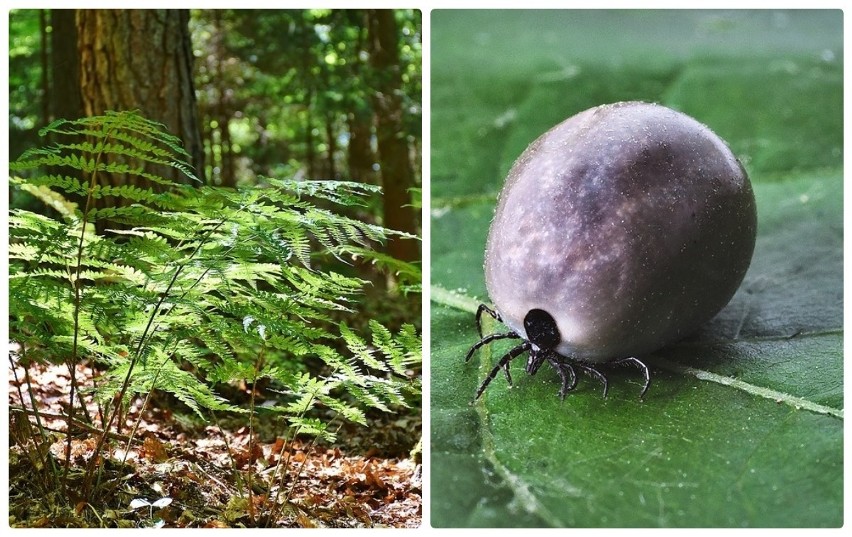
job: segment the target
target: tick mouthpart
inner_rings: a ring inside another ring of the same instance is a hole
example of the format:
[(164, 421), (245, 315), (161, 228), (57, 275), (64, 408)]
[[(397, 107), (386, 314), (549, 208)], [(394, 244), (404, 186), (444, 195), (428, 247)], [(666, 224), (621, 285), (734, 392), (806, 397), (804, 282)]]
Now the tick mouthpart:
[(547, 356), (553, 351), (544, 351), (534, 344), (532, 343), (531, 348), (525, 369), (526, 373), (530, 375), (535, 375), (545, 361)]

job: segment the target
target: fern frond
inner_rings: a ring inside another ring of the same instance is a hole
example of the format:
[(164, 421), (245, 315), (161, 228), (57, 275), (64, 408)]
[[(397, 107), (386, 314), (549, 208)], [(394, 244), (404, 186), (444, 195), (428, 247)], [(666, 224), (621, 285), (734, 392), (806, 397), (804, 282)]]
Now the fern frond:
[[(421, 358), (420, 336), (411, 324), (395, 333), (373, 319), (368, 323), (372, 336), (361, 335), (341, 318), (360, 309), (365, 280), (325, 269), (329, 256), (363, 258), (394, 274), (408, 288), (418, 285), (420, 268), (374, 252), (371, 247), (402, 234), (339, 214), (341, 208), (364, 205), (380, 188), (360, 183), (266, 179), (264, 187), (238, 190), (179, 184), (148, 170), (169, 166), (194, 179), (179, 140), (136, 112), (121, 112), (77, 120), (57, 120), (41, 130), (58, 140), (54, 146), (27, 151), (10, 167), (33, 176), (12, 179), (13, 187), (29, 191), (62, 213), (62, 221), (21, 210), (10, 211), (10, 337), (26, 344), (33, 359), (60, 361), (87, 356), (106, 369), (94, 396), (103, 403), (156, 389), (172, 394), (201, 416), (202, 409), (247, 412), (216, 395), (217, 384), (268, 378), (281, 397), (277, 404), (265, 410), (282, 414), (299, 433), (333, 438), (326, 425), (329, 413), (363, 425), (367, 407), (388, 411), (410, 403), (404, 396), (420, 392), (416, 376)], [(64, 195), (115, 200), (117, 205), (92, 209), (84, 215), (65, 201)], [(102, 172), (143, 180), (146, 186), (98, 184), (94, 177)], [(105, 220), (118, 224), (98, 233), (90, 223)], [(35, 170), (51, 165), (51, 173)]]
[(366, 195), (381, 193), (381, 187), (365, 183), (341, 181), (303, 181), (287, 179), (279, 179), (261, 178), (284, 190), (292, 192), (298, 197), (304, 196), (317, 199), (325, 199), (342, 206), (368, 206), (364, 200)]
[(69, 194), (75, 194), (84, 195), (86, 192), (86, 186), (81, 183), (80, 180), (74, 177), (54, 174), (49, 174), (31, 178), (24, 181), (19, 178), (14, 181), (10, 181), (14, 184), (20, 184), (21, 188), (25, 190), (32, 187), (46, 187), (49, 189), (57, 189)]
[(365, 259), (383, 270), (384, 272), (392, 274), (397, 277), (402, 281), (412, 283), (421, 281), (421, 271), (419, 267), (412, 263), (399, 260), (389, 255), (367, 248), (349, 245), (345, 245), (338, 248), (338, 253), (351, 255), (353, 259)]
[(387, 365), (374, 357), (373, 352), (362, 339), (353, 333), (345, 324), (341, 324), (339, 328), (342, 336), (348, 348), (358, 360), (368, 367), (382, 371), (388, 371)]
[(361, 404), (369, 408), (373, 408), (378, 409), (384, 412), (391, 412), (391, 410), (380, 397), (375, 394), (369, 389), (351, 381), (344, 383), (347, 392)]
[[(163, 124), (143, 117), (138, 110), (116, 112), (108, 111), (102, 116), (88, 117), (75, 120), (57, 119), (39, 131), (39, 135), (43, 137), (52, 133), (73, 136), (78, 135), (99, 139), (109, 134), (118, 139), (135, 146), (139, 149), (160, 156), (180, 155), (185, 158), (189, 158), (188, 154), (183, 148), (179, 138), (166, 132)], [(153, 142), (166, 146), (168, 150), (156, 148)], [(122, 130), (137, 134), (137, 136), (122, 134)]]
[(367, 425), (366, 416), (362, 410), (354, 406), (345, 403), (334, 397), (324, 395), (320, 395), (318, 398), (320, 403), (341, 415), (342, 419), (365, 426)]
[(334, 432), (328, 430), (328, 425), (317, 418), (306, 418), (295, 416), (287, 419), (290, 425), (298, 434), (310, 437), (315, 437), (327, 442), (334, 442), (336, 439)]

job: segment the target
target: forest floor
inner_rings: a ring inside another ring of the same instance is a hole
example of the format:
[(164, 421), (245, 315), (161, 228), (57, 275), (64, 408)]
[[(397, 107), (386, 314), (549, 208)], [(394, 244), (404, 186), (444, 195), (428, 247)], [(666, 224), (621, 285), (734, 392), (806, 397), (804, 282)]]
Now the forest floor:
[[(84, 473), (95, 450), (100, 434), (76, 411), (81, 424), (72, 438), (66, 489), (58, 485), (63, 481), (67, 448), (65, 411), (71, 382), (67, 368), (57, 366), (30, 368), (30, 383), (48, 441), (43, 443), (31, 406), (23, 369), (9, 370), (10, 436), (9, 471), (9, 526), (18, 527), (419, 527), (422, 514), (420, 453), (411, 453), (420, 438), (421, 418), (418, 408), (407, 414), (370, 413), (368, 428), (344, 423), (333, 446), (314, 443), (308, 439), (286, 442), (274, 423), (261, 421), (250, 431), (246, 417), (223, 418), (217, 423), (206, 423), (171, 398), (153, 399), (140, 418), (141, 398), (133, 402), (123, 421), (121, 431), (110, 437), (110, 456), (97, 460), (101, 471), (96, 494), (83, 500)], [(279, 466), (287, 469), (283, 488), (271, 478)], [(77, 379), (92, 379), (92, 370), (80, 366)], [(125, 451), (133, 426), (139, 420), (132, 447)], [(97, 408), (87, 408), (97, 425)], [(28, 400), (22, 405), (20, 393)]]

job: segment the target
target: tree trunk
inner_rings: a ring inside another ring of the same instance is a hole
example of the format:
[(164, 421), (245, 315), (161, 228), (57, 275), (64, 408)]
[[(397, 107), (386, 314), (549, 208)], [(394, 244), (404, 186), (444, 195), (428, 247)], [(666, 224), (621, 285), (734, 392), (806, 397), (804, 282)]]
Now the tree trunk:
[(356, 110), (349, 113), (347, 119), (349, 134), (348, 150), (347, 159), (350, 179), (354, 181), (368, 183), (376, 183), (373, 167), (374, 157), (371, 142), (372, 129), (371, 124), (371, 115), (369, 110)]
[(307, 169), (307, 177), (310, 179), (317, 179), (317, 172), (315, 152), (315, 145), (313, 131), (313, 116), (312, 112), (313, 104), (313, 93), (309, 88), (306, 95), (305, 132), (305, 157)]
[(220, 135), (221, 168), (219, 172), (220, 182), (220, 186), (234, 188), (236, 185), (236, 172), (233, 153), (231, 150), (232, 143), (229, 126), (230, 118), (224, 103), (221, 100), (218, 107), (218, 117), (217, 122)]
[[(52, 121), (59, 118), (73, 120), (84, 116), (80, 87), (79, 61), (77, 49), (76, 11), (69, 9), (51, 9), (50, 14), (50, 26), (51, 24), (49, 62), (50, 66), (49, 93), (46, 97), (49, 107), (49, 120)], [(68, 198), (82, 206), (85, 201), (85, 196), (68, 194)], [(62, 167), (51, 167), (47, 170), (52, 174), (64, 174)], [(54, 141), (49, 138), (49, 142)]]
[[(226, 31), (223, 26), (222, 21), (221, 10), (215, 10), (213, 16), (213, 23), (215, 34), (213, 38), (216, 54), (215, 62), (216, 76), (214, 83), (217, 89), (216, 94), (218, 98), (213, 115), (216, 120), (219, 137), (219, 150), (218, 185), (234, 188), (236, 184), (236, 173), (234, 163), (234, 158), (231, 148), (232, 143), (229, 128), (232, 107), (230, 94), (231, 88), (228, 83), (229, 79), (225, 71), (225, 63), (227, 56), (224, 40)], [(211, 154), (213, 154), (211, 145)]]
[[(372, 110), (368, 101), (356, 94), (353, 98), (346, 120), (349, 134), (347, 158), (348, 175), (353, 181), (373, 184), (377, 182), (376, 175), (373, 168), (375, 161), (375, 157), (372, 146)], [(359, 28), (349, 62), (352, 77), (361, 80), (364, 74), (364, 67), (361, 58), (361, 54), (364, 49), (366, 17), (360, 10), (347, 10), (348, 19), (351, 26)]]
[(40, 53), (42, 97), (41, 95), (42, 114), (41, 121), (43, 125), (49, 124), (52, 120), (50, 112), (50, 90), (49, 75), (50, 77), (47, 23), (47, 15), (46, 10), (40, 9), (39, 15)]
[(50, 14), (52, 31), (50, 35), (51, 47), (51, 81), (50, 102), (52, 119), (62, 118), (72, 120), (84, 116), (80, 86), (79, 61), (77, 49), (77, 34), (75, 10), (53, 9)]
[[(192, 76), (192, 50), (188, 28), (189, 14), (187, 10), (78, 10), (76, 18), (80, 64), (80, 85), (85, 115), (99, 115), (109, 110), (116, 111), (138, 109), (146, 118), (163, 123), (169, 132), (181, 138), (200, 179), (204, 176), (203, 147), (200, 136), (197, 107)], [(175, 168), (165, 167), (149, 171), (178, 182), (189, 182)], [(113, 177), (110, 182), (125, 182), (127, 178)], [(141, 184), (143, 179), (137, 178), (134, 183), (142, 187), (156, 186)]]
[[(394, 12), (389, 10), (368, 10), (368, 25), (372, 76), (376, 82), (373, 100), (376, 117), (376, 130), (384, 198), (384, 226), (416, 235), (418, 228), (417, 214), (411, 204), (409, 189), (414, 186), (413, 170), (410, 164), (404, 126), (402, 101), (400, 96), (402, 84), (398, 46), (399, 37)], [(419, 244), (416, 240), (396, 238), (389, 242), (388, 251), (392, 256), (402, 260), (415, 261), (420, 259)]]
[(334, 128), (334, 118), (331, 114), (327, 114), (326, 117), (325, 125), (327, 145), (328, 178), (334, 180), (338, 179), (335, 161), (335, 156), (337, 149), (337, 143), (336, 134)]

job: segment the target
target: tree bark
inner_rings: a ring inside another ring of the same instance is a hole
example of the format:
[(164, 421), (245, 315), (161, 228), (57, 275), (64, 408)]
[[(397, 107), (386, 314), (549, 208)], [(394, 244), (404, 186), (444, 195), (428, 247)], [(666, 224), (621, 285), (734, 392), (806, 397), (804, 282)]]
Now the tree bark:
[[(188, 26), (189, 14), (187, 10), (78, 10), (76, 16), (78, 40), (77, 45), (80, 61), (80, 84), (83, 108), (86, 115), (100, 115), (109, 110), (116, 111), (138, 109), (147, 118), (163, 123), (169, 132), (181, 138), (199, 178), (203, 178), (203, 146), (200, 137), (197, 106), (192, 75), (192, 50)], [(174, 168), (155, 169), (154, 173), (178, 182), (189, 181)], [(136, 179), (137, 186), (156, 186), (140, 184), (141, 179)], [(123, 181), (127, 179), (113, 177), (111, 181)]]
[[(376, 117), (376, 130), (383, 189), (384, 225), (389, 228), (414, 234), (418, 231), (418, 216), (411, 204), (409, 189), (414, 186), (413, 170), (409, 161), (409, 151), (404, 128), (402, 100), (400, 96), (402, 84), (398, 46), (399, 38), (394, 12), (389, 10), (368, 10), (368, 26), (370, 50), (370, 62), (375, 82), (373, 100)], [(388, 243), (388, 251), (392, 256), (402, 260), (415, 261), (420, 259), (419, 243), (412, 239), (395, 238)]]
[(72, 120), (84, 116), (80, 86), (79, 63), (77, 48), (77, 34), (75, 10), (60, 9), (52, 9), (50, 14), (52, 31), (50, 35), (51, 47), (50, 59), (51, 69), (51, 89), (50, 93), (51, 119), (63, 118)]
[[(374, 184), (378, 181), (373, 167), (375, 163), (375, 157), (372, 146), (372, 120), (373, 116), (369, 101), (356, 93), (352, 98), (352, 102), (346, 118), (349, 135), (347, 157), (347, 164), (349, 175), (352, 181)], [(365, 45), (366, 16), (359, 10), (347, 10), (348, 21), (354, 27), (358, 27), (358, 32), (349, 61), (351, 76), (359, 80), (364, 76), (364, 65), (360, 57)]]

